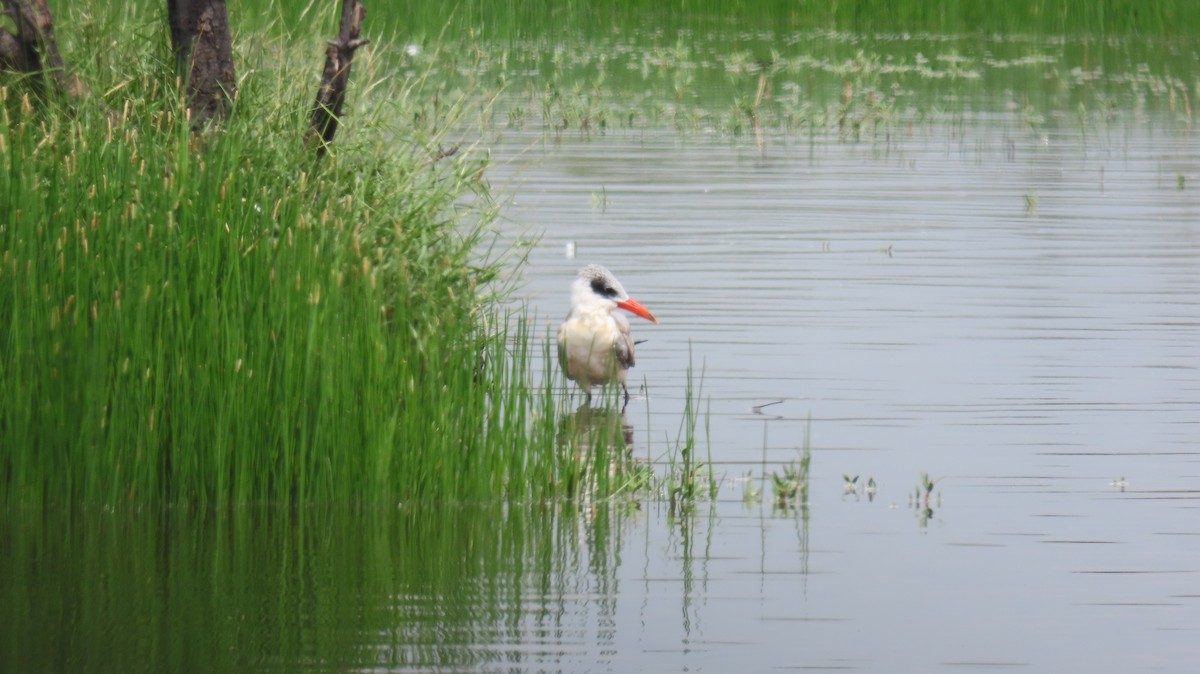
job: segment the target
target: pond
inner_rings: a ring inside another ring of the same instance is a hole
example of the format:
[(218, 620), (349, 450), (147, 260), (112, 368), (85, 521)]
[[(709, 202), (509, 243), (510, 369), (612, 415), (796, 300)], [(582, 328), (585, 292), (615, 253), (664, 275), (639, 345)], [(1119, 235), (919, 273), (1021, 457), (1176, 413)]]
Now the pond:
[[(662, 323), (633, 320), (639, 346), (624, 423), (631, 427), (634, 454), (665, 472), (681, 431), (689, 370), (699, 387), (699, 452), (719, 480), (717, 496), (681, 513), (659, 498), (552, 504), (446, 504), (381, 510), (324, 506), (154, 513), (69, 509), (7, 514), (0, 522), (0, 667), (7, 671), (590, 671), (1178, 671), (1200, 664), (1200, 202), (1200, 145), (1188, 114), (1130, 92), (1101, 115), (1030, 111), (1003, 89), (986, 91), (964, 112), (885, 124), (855, 135), (788, 124), (732, 133), (720, 116), (697, 115), (685, 134), (670, 125), (556, 130), (501, 124), (487, 133), (493, 184), (508, 197), (501, 234), (505, 242), (532, 240), (519, 299), (535, 316), (537, 340), (550, 337), (567, 309), (567, 287), (579, 266), (602, 262)], [(805, 502), (775, 503), (774, 476), (809, 460)]]

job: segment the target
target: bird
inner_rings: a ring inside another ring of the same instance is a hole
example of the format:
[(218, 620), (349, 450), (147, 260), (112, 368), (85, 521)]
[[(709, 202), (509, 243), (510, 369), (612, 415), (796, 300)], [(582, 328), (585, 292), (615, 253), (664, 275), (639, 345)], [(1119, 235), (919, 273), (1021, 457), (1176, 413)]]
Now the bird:
[(627, 372), (635, 363), (635, 343), (630, 332), (630, 325), (625, 316), (614, 312), (618, 307), (657, 324), (657, 320), (646, 307), (629, 296), (621, 284), (609, 270), (599, 264), (589, 264), (579, 271), (571, 286), (571, 308), (557, 335), (559, 362), (567, 377), (578, 384), (586, 393), (590, 402), (592, 387), (616, 381), (621, 385), (625, 404), (630, 400), (626, 384)]

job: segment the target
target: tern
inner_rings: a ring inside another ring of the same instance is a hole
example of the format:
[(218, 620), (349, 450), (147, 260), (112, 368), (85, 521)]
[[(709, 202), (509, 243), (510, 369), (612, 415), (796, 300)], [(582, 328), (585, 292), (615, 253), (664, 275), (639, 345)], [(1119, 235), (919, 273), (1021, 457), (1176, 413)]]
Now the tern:
[(628, 369), (634, 365), (635, 341), (631, 338), (629, 321), (621, 314), (613, 313), (618, 307), (657, 324), (658, 320), (640, 303), (629, 296), (614, 275), (603, 266), (592, 264), (581, 269), (571, 287), (571, 310), (560, 327), (557, 338), (560, 364), (569, 379), (576, 382), (587, 394), (590, 401), (592, 387), (615, 381), (622, 386), (625, 404), (630, 400), (626, 382)]

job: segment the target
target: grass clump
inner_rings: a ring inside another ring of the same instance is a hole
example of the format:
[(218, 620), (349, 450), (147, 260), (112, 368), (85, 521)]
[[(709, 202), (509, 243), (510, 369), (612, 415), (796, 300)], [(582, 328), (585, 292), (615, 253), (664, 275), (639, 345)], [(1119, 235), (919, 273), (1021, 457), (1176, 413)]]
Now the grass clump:
[[(691, 512), (698, 500), (706, 496), (711, 502), (716, 500), (719, 488), (719, 481), (714, 472), (710, 447), (707, 453), (707, 461), (700, 460), (696, 455), (698, 448), (697, 426), (699, 419), (699, 409), (700, 391), (703, 387), (703, 370), (698, 383), (694, 378), (693, 368), (689, 365), (687, 373), (684, 394), (684, 408), (676, 438), (666, 457), (668, 469), (663, 479), (671, 514)], [(710, 417), (706, 411), (705, 418), (707, 436), (707, 424)], [(691, 354), (689, 345), (689, 363)]]
[(423, 77), (384, 78), (366, 51), (356, 61), (354, 89), (365, 92), (333, 155), (318, 167), (300, 140), (312, 92), (307, 85), (316, 60), (266, 33), (239, 37), (245, 68), (235, 112), (221, 130), (194, 136), (152, 47), (139, 72), (122, 76), (107, 70), (80, 73), (103, 95), (67, 111), (14, 77), (0, 78), (0, 379), (0, 502), (93, 504), (293, 502), (525, 496), (550, 453), (529, 451), (529, 356), (521, 323), (496, 314), (500, 260), (479, 258), (495, 210), (484, 177), (485, 164), (469, 147), (445, 157), (443, 131), (458, 112), (443, 100), (436, 118), (416, 113), (429, 108)]

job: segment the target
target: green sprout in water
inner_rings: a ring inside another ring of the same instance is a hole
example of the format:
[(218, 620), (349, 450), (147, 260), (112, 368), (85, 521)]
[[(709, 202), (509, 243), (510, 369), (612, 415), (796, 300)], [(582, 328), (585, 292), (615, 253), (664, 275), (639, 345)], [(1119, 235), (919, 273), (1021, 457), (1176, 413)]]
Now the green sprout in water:
[(609, 200), (606, 189), (603, 185), (598, 192), (593, 192), (591, 196), (592, 198), (592, 209), (601, 213), (606, 213), (609, 204)]
[(851, 476), (847, 474), (843, 474), (844, 486), (843, 484), (844, 494), (857, 494), (857, 483), (859, 479), (858, 475)]
[[(932, 479), (926, 472), (920, 472), (920, 484), (915, 487), (915, 492), (910, 504), (918, 511), (918, 520), (921, 527), (925, 527), (935, 514), (931, 503), (931, 499), (934, 487), (942, 478)], [(940, 492), (935, 502), (940, 506)]]
[(784, 465), (782, 475), (773, 472), (772, 475), (776, 505), (782, 508), (787, 507), (789, 503), (795, 500), (804, 481), (795, 464)]
[[(699, 461), (695, 455), (697, 450), (696, 428), (699, 417), (698, 411), (699, 391), (703, 386), (703, 370), (699, 383), (695, 383), (693, 368), (688, 367), (684, 396), (685, 406), (677, 439), (668, 456), (669, 468), (666, 480), (671, 515), (690, 511), (697, 500), (706, 493), (714, 501), (720, 484), (712, 470), (711, 447), (708, 448), (708, 461)], [(708, 411), (705, 415), (707, 435)]]
[(743, 500), (746, 504), (757, 502), (761, 494), (761, 489), (756, 485), (751, 473), (751, 471), (747, 471), (744, 477)]
[(772, 487), (775, 498), (774, 505), (777, 509), (785, 509), (798, 507), (805, 508), (808, 502), (809, 480), (811, 461), (811, 446), (806, 435), (805, 445), (801, 452), (800, 458), (783, 466), (783, 473), (772, 472)]
[(918, 493), (923, 492), (923, 498), (927, 503), (936, 484), (941, 480), (941, 478), (933, 479), (925, 472), (921, 472), (920, 475), (921, 484), (918, 489)]

